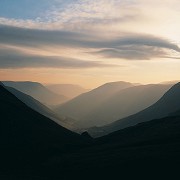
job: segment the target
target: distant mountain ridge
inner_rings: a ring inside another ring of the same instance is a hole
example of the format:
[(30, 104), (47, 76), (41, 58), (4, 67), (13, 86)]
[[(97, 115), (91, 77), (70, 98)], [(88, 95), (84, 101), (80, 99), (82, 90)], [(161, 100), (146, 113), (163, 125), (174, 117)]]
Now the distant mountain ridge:
[(97, 136), (102, 136), (121, 129), (131, 126), (133, 126), (139, 123), (156, 119), (162, 118), (168, 116), (170, 113), (178, 111), (180, 108), (180, 83), (178, 83), (175, 85), (163, 95), (161, 99), (151, 106), (135, 114), (125, 118), (119, 120), (105, 126), (99, 127), (90, 128), (88, 132), (92, 135)]
[(25, 81), (26, 82), (20, 81), (16, 81), (18, 82), (12, 81), (2, 81), (6, 87), (7, 86), (12, 87), (26, 94), (31, 96), (42, 103), (48, 105), (53, 105), (62, 103), (66, 101), (68, 99), (65, 96), (56, 94), (48, 89), (46, 87), (39, 83), (35, 82)]
[(133, 84), (126, 82), (120, 82), (122, 81), (118, 82), (107, 83), (101, 86), (86, 93), (84, 93), (77, 97), (61, 105), (54, 109), (55, 112), (58, 113), (65, 115), (67, 115), (68, 113), (69, 116), (78, 120), (82, 122), (77, 125), (77, 126), (92, 125), (92, 124), (87, 117), (86, 123), (84, 120), (86, 119), (86, 115), (88, 114), (102, 104), (103, 104), (104, 101), (115, 93), (122, 89), (133, 86)]
[(110, 123), (118, 119), (123, 118), (138, 112), (148, 107), (154, 103), (161, 98), (164, 93), (172, 87), (172, 84), (164, 85), (156, 84), (140, 85), (136, 85), (125, 82), (115, 82), (111, 83), (107, 83), (95, 89), (81, 95), (72, 100), (65, 103), (56, 108), (55, 112), (66, 115), (68, 115), (77, 120), (76, 126), (80, 128), (87, 128), (93, 126), (102, 126)]
[(69, 99), (71, 99), (75, 97), (80, 95), (81, 94), (86, 92), (90, 90), (88, 89), (86, 89), (78, 85), (70, 84), (49, 84), (51, 85), (46, 85), (47, 88), (53, 92), (57, 94), (63, 95), (67, 97)]

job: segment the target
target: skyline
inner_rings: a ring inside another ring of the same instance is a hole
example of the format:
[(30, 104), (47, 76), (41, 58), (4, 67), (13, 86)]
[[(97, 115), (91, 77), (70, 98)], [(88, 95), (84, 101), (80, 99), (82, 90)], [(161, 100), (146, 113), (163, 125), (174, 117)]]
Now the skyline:
[(87, 0), (70, 0), (66, 1), (60, 0), (41, 0), (37, 1), (31, 0), (18, 0), (14, 2), (7, 0), (0, 3), (0, 74), (1, 80), (32, 81), (37, 81), (43, 83), (47, 83), (78, 84), (88, 88), (92, 88), (107, 82), (118, 81), (127, 81), (137, 83), (155, 83), (180, 79), (180, 73), (179, 69), (180, 65), (180, 26), (178, 22), (180, 15), (180, 2), (177, 0), (159, 2), (161, 0), (98, 0), (91, 1)]

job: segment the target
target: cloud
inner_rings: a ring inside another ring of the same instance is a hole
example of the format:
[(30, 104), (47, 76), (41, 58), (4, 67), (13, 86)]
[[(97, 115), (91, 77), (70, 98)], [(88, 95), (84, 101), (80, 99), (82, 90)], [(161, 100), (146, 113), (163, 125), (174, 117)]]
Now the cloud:
[(97, 61), (85, 61), (77, 59), (64, 57), (58, 56), (47, 56), (37, 55), (27, 54), (14, 50), (7, 48), (2, 48), (1, 46), (0, 51), (0, 69), (10, 69), (29, 68), (53, 68), (72, 69), (91, 68), (92, 68), (112, 67), (116, 65), (109, 64), (105, 64)]
[(175, 44), (168, 41), (168, 40), (150, 35), (139, 35), (135, 34), (137, 35), (131, 35), (124, 37), (122, 37), (117, 40), (110, 43), (109, 48), (105, 48), (98, 51), (93, 52), (94, 54), (98, 54), (104, 56), (102, 57), (110, 58), (114, 58), (132, 60), (150, 60), (156, 58), (174, 58), (173, 56), (171, 57), (170, 51), (173, 51), (179, 54), (180, 50), (180, 48)]
[[(133, 7), (133, 3), (125, 0), (92, 0), (94, 1), (88, 0), (68, 0), (64, 1), (60, 0), (54, 0), (50, 2), (47, 0), (43, 0), (35, 2), (25, 2), (23, 0), (13, 3), (8, 9), (12, 8), (12, 12), (16, 12), (9, 17), (13, 18), (5, 18), (6, 16), (0, 17), (0, 23), (6, 25), (12, 25), (20, 27), (30, 27), (30, 28), (34, 27), (42, 29), (43, 28), (53, 28), (60, 29), (64, 28), (65, 29), (69, 28), (78, 29), (80, 25), (82, 28), (86, 28), (86, 24), (93, 24), (112, 23), (113, 21), (117, 21), (121, 22), (126, 21), (133, 20), (137, 14)], [(7, 8), (8, 6), (8, 2), (2, 3), (2, 5), (5, 8), (0, 9), (2, 11)], [(11, 10), (8, 14), (5, 10), (7, 17), (11, 14)], [(31, 10), (33, 7), (33, 11)], [(21, 8), (18, 7), (21, 6)], [(49, 7), (49, 9), (46, 8)]]
[[(168, 51), (173, 51), (179, 54), (180, 48), (176, 44), (171, 42), (168, 40), (163, 38), (145, 34), (121, 33), (117, 36), (113, 38), (108, 39), (102, 36), (98, 36), (90, 34), (82, 33), (78, 32), (64, 31), (41, 30), (33, 29), (19, 28), (10, 26), (6, 26), (0, 25), (0, 43), (5, 45), (9, 45), (29, 48), (31, 47), (40, 49), (43, 47), (48, 47), (69, 48), (73, 48), (78, 49), (81, 51), (88, 51), (94, 55), (99, 54), (104, 57), (113, 58), (127, 59), (142, 60), (142, 59), (147, 60), (154, 58), (160, 58), (166, 56), (172, 56)], [(94, 49), (94, 51), (89, 51), (89, 49)]]
[(5, 44), (18, 45), (29, 46), (33, 46), (52, 45), (67, 45), (71, 44), (73, 45), (79, 41), (83, 38), (83, 34), (67, 31), (57, 31), (43, 30), (33, 29), (19, 28), (17, 27), (0, 25), (0, 42)]
[(124, 0), (92, 0), (94, 1), (88, 0), (77, 0), (70, 3), (68, 3), (62, 10), (62, 8), (58, 6), (54, 8), (54, 10), (50, 12), (47, 16), (49, 17), (49, 20), (53, 21), (73, 23), (77, 24), (77, 22), (83, 22), (83, 23), (87, 22), (89, 23), (108, 22), (108, 20), (119, 19), (123, 21), (123, 19), (127, 20), (126, 16), (127, 17), (132, 17), (136, 16), (134, 4), (131, 0), (131, 2)]
[(155, 47), (162, 48), (170, 49), (175, 51), (180, 52), (180, 48), (175, 44), (163, 38), (150, 35), (143, 35), (139, 34), (131, 35), (131, 34), (128, 36), (119, 38), (119, 39), (113, 42), (117, 47), (120, 46), (130, 45), (143, 46)]
[(146, 46), (137, 47), (131, 46), (126, 46), (126, 47), (119, 49), (104, 49), (93, 53), (98, 54), (104, 57), (109, 58), (123, 59), (130, 60), (148, 60), (159, 57), (160, 58), (164, 57), (168, 54), (166, 52), (159, 48), (150, 47)]
[[(53, 1), (46, 0), (32, 1), (25, 2), (27, 1), (20, 0), (19, 2), (15, 2), (11, 3), (12, 8), (7, 5), (6, 1), (1, 3), (1, 5), (6, 4), (6, 6), (2, 7), (2, 12), (3, 10), (9, 15), (10, 13), (12, 18), (6, 18), (10, 16), (4, 16), (0, 17), (0, 24), (12, 26), (32, 28), (39, 29), (48, 29), (80, 31), (92, 32), (93, 31), (100, 34), (104, 33), (103, 30), (115, 32), (122, 30), (134, 32), (152, 32), (152, 29), (155, 34), (158, 30), (162, 33), (164, 33), (164, 27), (169, 35), (169, 25), (179, 28), (178, 22), (179, 10), (179, 1), (177, 0), (168, 1), (168, 0), (163, 1), (163, 5), (160, 0), (95, 0), (51, 0)], [(17, 18), (15, 13), (13, 13), (16, 8), (22, 18)], [(33, 15), (33, 18), (26, 19), (26, 14)], [(175, 31), (175, 28), (172, 28), (171, 34)], [(173, 25), (168, 23), (173, 20)], [(13, 8), (12, 12), (8, 11)], [(34, 17), (34, 12), (35, 13), (37, 17)], [(38, 9), (40, 12), (36, 12)], [(176, 30), (178, 32), (180, 31)]]
[(1, 25), (0, 28), (0, 42), (5, 44), (20, 45), (31, 46), (54, 45), (75, 47), (98, 48), (115, 48), (129, 45), (144, 46), (164, 48), (170, 49), (175, 51), (180, 52), (180, 48), (174, 43), (172, 43), (169, 41), (163, 38), (150, 35), (137, 34), (129, 33), (119, 33), (119, 35), (114, 38), (108, 39), (102, 36), (98, 36), (90, 34), (67, 31), (57, 31), (30, 29), (13, 27), (11, 26), (5, 26)]

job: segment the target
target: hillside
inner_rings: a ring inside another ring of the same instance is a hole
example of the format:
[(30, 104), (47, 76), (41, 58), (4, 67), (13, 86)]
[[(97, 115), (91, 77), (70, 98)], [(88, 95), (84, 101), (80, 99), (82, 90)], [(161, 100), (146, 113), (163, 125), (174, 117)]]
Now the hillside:
[[(79, 179), (84, 179), (85, 175), (87, 179), (119, 179), (123, 177), (124, 179), (143, 178), (148, 176), (149, 178), (160, 177), (165, 179), (168, 177), (179, 178), (179, 172), (178, 165), (180, 162), (180, 116), (167, 116), (167, 117), (146, 122), (141, 123), (135, 126), (123, 129), (103, 137), (95, 139), (93, 143), (86, 148), (72, 154), (69, 154), (57, 162), (57, 157), (50, 161), (47, 165), (46, 169), (52, 169), (58, 166), (61, 172), (72, 172), (66, 174), (66, 179), (71, 179), (75, 177)], [(62, 165), (61, 161), (65, 162), (66, 165)], [(53, 173), (57, 173), (55, 170)]]
[(124, 118), (131, 115), (136, 113), (150, 106), (159, 100), (163, 95), (167, 91), (171, 88), (172, 84), (164, 85), (156, 84), (140, 85), (128, 87), (126, 86), (123, 88), (115, 88), (118, 83), (112, 84), (102, 86), (97, 89), (93, 90), (78, 97), (62, 105), (55, 109), (57, 113), (71, 116), (73, 118), (77, 119), (76, 127), (85, 128), (96, 126), (102, 126), (113, 122), (119, 119)]
[(89, 121), (87, 115), (93, 111), (94, 111), (100, 106), (109, 98), (119, 91), (126, 88), (131, 87), (134, 85), (132, 84), (127, 82), (123, 82), (119, 81), (121, 82), (114, 82), (105, 84), (99, 87), (81, 95), (61, 105), (54, 109), (55, 112), (59, 114), (67, 115), (83, 123), (78, 123), (78, 125), (76, 126), (83, 127), (85, 124), (90, 126), (94, 125), (94, 122)]
[[(162, 178), (170, 176), (171, 177), (177, 176), (179, 172), (178, 165), (180, 162), (180, 116), (176, 115), (153, 120), (148, 122), (144, 122), (135, 126), (120, 130), (106, 136), (89, 141), (89, 136), (86, 140), (81, 136), (71, 132), (58, 125), (52, 121), (29, 108), (8, 91), (0, 84), (0, 106), (1, 110), (0, 129), (0, 136), (1, 144), (0, 155), (1, 159), (0, 166), (0, 178), (4, 180), (10, 180), (15, 179), (24, 180), (28, 179), (39, 180), (44, 180), (61, 179), (65, 180), (76, 179), (101, 179), (107, 179), (124, 178), (129, 179), (147, 176), (152, 178), (160, 175)], [(174, 100), (173, 98), (179, 88), (177, 84), (167, 96), (166, 101)], [(175, 112), (179, 112), (178, 108)]]
[(135, 125), (142, 122), (160, 118), (168, 116), (171, 113), (176, 111), (180, 109), (180, 83), (178, 83), (175, 85), (163, 95), (161, 99), (151, 106), (135, 114), (125, 118), (119, 120), (105, 126), (101, 127), (97, 127), (91, 128), (89, 129), (89, 133), (94, 136), (101, 136), (127, 127)]
[(58, 115), (50, 109), (35, 99), (30, 96), (23, 93), (13, 88), (9, 87), (5, 87), (8, 91), (15, 95), (15, 96), (29, 107), (34, 110), (47, 117), (51, 119), (60, 125), (69, 129), (73, 129), (72, 124), (73, 123), (76, 121), (71, 118), (70, 118), (63, 116)]

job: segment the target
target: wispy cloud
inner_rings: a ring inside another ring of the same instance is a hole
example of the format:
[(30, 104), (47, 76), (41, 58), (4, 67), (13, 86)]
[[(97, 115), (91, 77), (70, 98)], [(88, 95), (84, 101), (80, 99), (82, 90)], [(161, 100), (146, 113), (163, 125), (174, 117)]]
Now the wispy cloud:
[[(18, 19), (14, 17), (10, 18), (0, 17), (0, 24), (8, 25), (12, 26), (32, 28), (41, 29), (59, 29), (84, 30), (88, 30), (91, 26), (91, 29), (97, 28), (104, 25), (109, 24), (123, 23), (129, 21), (133, 21), (137, 17), (139, 17), (139, 11), (132, 1), (130, 2), (126, 0), (92, 0), (94, 1), (88, 0), (70, 0), (65, 2), (60, 0), (53, 0), (49, 6), (49, 10), (43, 11), (38, 13), (36, 18), (29, 19), (19, 18)], [(49, 4), (47, 0), (45, 4)], [(36, 4), (39, 6), (39, 3)], [(26, 14), (24, 11), (24, 15)], [(18, 5), (21, 6), (21, 4)]]
[(116, 65), (101, 63), (103, 62), (93, 61), (86, 61), (78, 59), (70, 58), (59, 56), (50, 56), (36, 55), (24, 53), (20, 51), (4, 47), (1, 46), (0, 51), (0, 69), (10, 69), (29, 68), (52, 68), (71, 69), (91, 68), (116, 67), (114, 66)]
[(105, 57), (111, 58), (130, 59), (143, 60), (141, 59), (148, 60), (154, 58), (160, 58), (166, 56), (164, 55), (171, 56), (169, 50), (179, 53), (180, 49), (175, 43), (173, 43), (166, 39), (159, 37), (145, 34), (120, 33), (116, 38), (106, 39), (103, 37), (97, 37), (89, 34), (77, 32), (65, 31), (40, 30), (20, 28), (8, 26), (0, 26), (0, 40), (1, 44), (3, 44), (24, 47), (33, 47), (40, 48), (45, 46), (49, 47), (53, 46), (57, 46), (58, 48), (62, 48), (69, 47), (73, 48), (82, 49), (79, 51), (85, 51), (89, 49), (94, 49), (94, 51), (89, 51), (89, 53), (96, 54), (100, 54)]
[(132, 17), (137, 15), (137, 12), (134, 6), (134, 5), (133, 1), (119, 0), (92, 0), (94, 1), (86, 0), (76, 0), (78, 1), (73, 1), (66, 6), (64, 10), (58, 7), (54, 8), (54, 10), (48, 14), (49, 20), (62, 22), (75, 23), (79, 22), (83, 23), (87, 22), (92, 23), (101, 22), (101, 23), (105, 22), (109, 22), (115, 20), (119, 20), (123, 21), (123, 19), (127, 20), (130, 19), (126, 17)]
[(166, 56), (167, 54), (167, 53), (159, 48), (150, 47), (144, 46), (139, 47), (129, 46), (129, 47), (118, 49), (104, 49), (93, 53), (103, 56), (101, 57), (110, 58), (120, 59), (133, 60), (150, 60), (154, 58), (162, 58)]
[(121, 59), (134, 60), (150, 60), (156, 58), (156, 59), (165, 58), (175, 58), (173, 57), (175, 56), (171, 55), (173, 50), (174, 54), (176, 51), (179, 55), (180, 49), (176, 44), (172, 43), (169, 41), (160, 37), (156, 37), (149, 35), (139, 35), (135, 34), (137, 35), (130, 35), (126, 37), (122, 37), (117, 40), (113, 42), (109, 48), (105, 48), (101, 50), (93, 52), (96, 54), (102, 55), (102, 57), (111, 58)]

